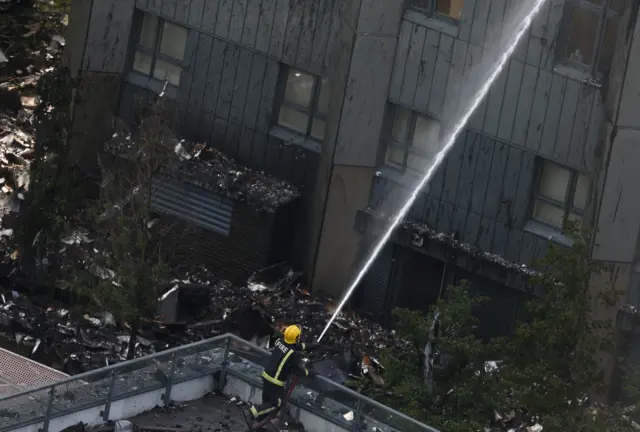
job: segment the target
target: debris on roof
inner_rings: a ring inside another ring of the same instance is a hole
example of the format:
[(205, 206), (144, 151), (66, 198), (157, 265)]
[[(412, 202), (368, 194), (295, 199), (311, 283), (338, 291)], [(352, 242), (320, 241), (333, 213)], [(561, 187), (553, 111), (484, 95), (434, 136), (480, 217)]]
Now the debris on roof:
[[(170, 175), (221, 195), (226, 196), (236, 201), (244, 202), (253, 207), (268, 211), (273, 211), (285, 205), (299, 197), (300, 193), (298, 189), (289, 183), (274, 178), (261, 171), (256, 171), (238, 164), (232, 159), (216, 149), (200, 143), (195, 143), (177, 139), (171, 145), (179, 159), (179, 164), (175, 173), (166, 169), (165, 174)], [(135, 137), (128, 133), (115, 133), (110, 140), (105, 143), (105, 151), (118, 155), (123, 155), (135, 148)]]

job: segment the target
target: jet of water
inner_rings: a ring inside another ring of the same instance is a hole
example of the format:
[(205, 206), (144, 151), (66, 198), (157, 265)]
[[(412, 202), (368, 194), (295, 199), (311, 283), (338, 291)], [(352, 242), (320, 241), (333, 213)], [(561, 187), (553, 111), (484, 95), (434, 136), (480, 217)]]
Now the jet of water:
[(515, 29), (512, 37), (510, 37), (503, 51), (493, 65), (488, 76), (474, 94), (468, 107), (459, 114), (459, 118), (455, 119), (450, 131), (445, 135), (444, 144), (437, 154), (424, 175), (412, 191), (382, 236), (378, 241), (359, 272), (348, 289), (319, 337), (318, 342), (322, 339), (380, 253), (389, 240), (395, 230), (402, 221), (416, 200), (422, 189), (426, 186), (442, 163), (473, 114), (488, 94), (493, 84), (505, 67), (509, 59), (530, 27), (533, 21), (547, 0), (531, 0), (531, 7), (526, 9), (526, 14)]

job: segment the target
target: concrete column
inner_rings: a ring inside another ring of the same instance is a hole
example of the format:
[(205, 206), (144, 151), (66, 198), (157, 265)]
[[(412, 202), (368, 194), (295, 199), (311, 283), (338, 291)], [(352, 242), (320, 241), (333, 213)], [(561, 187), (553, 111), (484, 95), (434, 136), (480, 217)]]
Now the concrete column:
[(323, 196), (324, 207), (320, 224), (320, 233), (311, 288), (340, 297), (352, 279), (360, 241), (359, 236), (353, 229), (356, 211), (366, 206), (375, 172), (389, 84), (401, 18), (404, 8), (404, 0), (361, 0), (356, 16), (352, 48), (348, 69), (344, 98), (337, 125), (335, 145), (332, 156), (326, 161), (330, 164), (318, 180), (326, 182), (326, 192)]

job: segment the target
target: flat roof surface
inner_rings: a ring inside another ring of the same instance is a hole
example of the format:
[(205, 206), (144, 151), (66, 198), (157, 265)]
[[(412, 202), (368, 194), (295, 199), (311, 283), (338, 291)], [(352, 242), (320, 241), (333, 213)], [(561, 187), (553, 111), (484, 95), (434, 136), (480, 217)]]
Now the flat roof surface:
[(30, 388), (35, 388), (50, 384), (65, 379), (68, 375), (27, 358), (2, 348), (0, 348), (0, 397), (2, 397), (21, 392)]
[(248, 429), (241, 411), (245, 409), (231, 402), (229, 397), (209, 394), (198, 400), (164, 408), (160, 407), (132, 418), (128, 420), (141, 427), (157, 427), (170, 428), (198, 431), (207, 431), (244, 432)]

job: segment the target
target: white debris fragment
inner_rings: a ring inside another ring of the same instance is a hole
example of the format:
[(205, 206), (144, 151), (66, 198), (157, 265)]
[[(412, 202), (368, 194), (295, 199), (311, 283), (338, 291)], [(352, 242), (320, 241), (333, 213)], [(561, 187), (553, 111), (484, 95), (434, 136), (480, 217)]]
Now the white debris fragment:
[(248, 289), (252, 291), (253, 292), (260, 292), (266, 290), (268, 287), (266, 285), (259, 283), (249, 282), (248, 285)]
[(4, 51), (0, 50), (0, 64), (8, 62), (8, 58), (6, 56), (3, 52)]
[(229, 401), (230, 403), (234, 403), (238, 400), (237, 399), (236, 397), (232, 397)]
[(13, 235), (13, 229), (2, 229), (4, 230), (0, 230), (0, 238), (4, 237), (11, 238)]
[(182, 140), (176, 145), (174, 151), (176, 155), (180, 158), (184, 160), (188, 160), (191, 159), (191, 156), (184, 147), (183, 144), (184, 140)]
[(60, 240), (64, 243), (69, 245), (87, 243), (91, 243), (93, 240), (89, 238), (88, 237), (86, 233), (78, 231), (74, 231), (71, 235)]
[(348, 421), (353, 421), (354, 419), (354, 415), (353, 411), (350, 411), (346, 413), (342, 416)]
[(179, 286), (176, 284), (169, 290), (160, 297), (159, 297), (158, 301), (162, 301), (164, 300), (170, 295), (177, 290), (178, 290)]
[(544, 429), (543, 428), (540, 424), (535, 424), (535, 425), (528, 427), (527, 428), (527, 432), (540, 432)]

